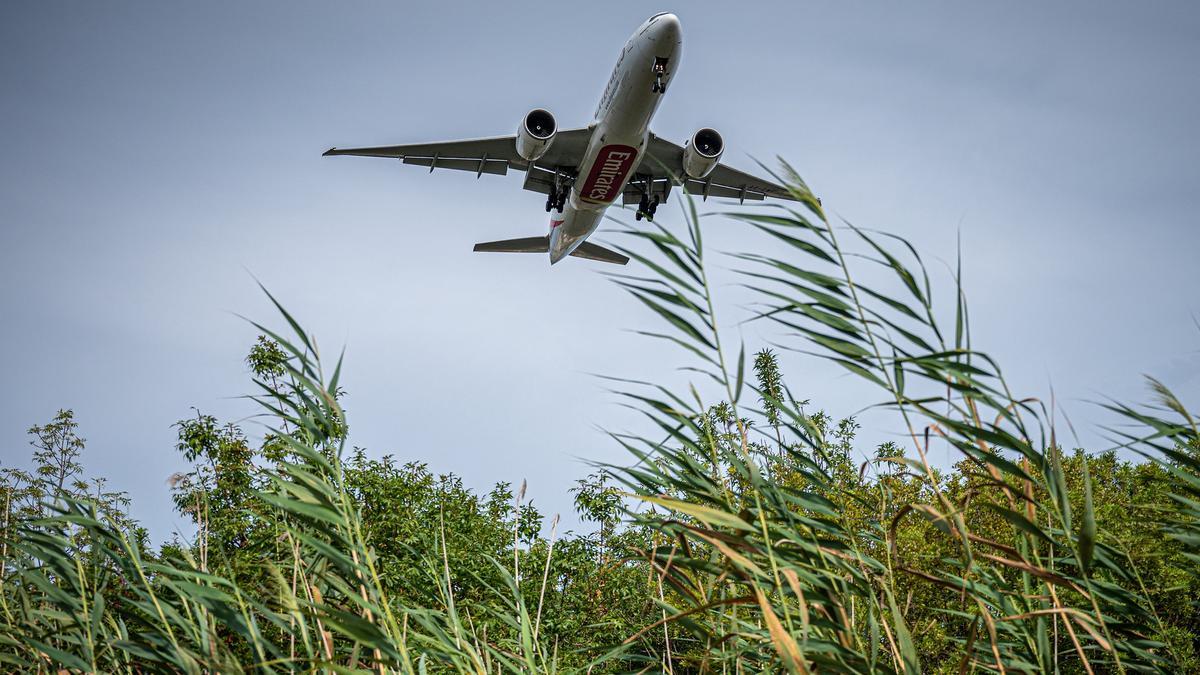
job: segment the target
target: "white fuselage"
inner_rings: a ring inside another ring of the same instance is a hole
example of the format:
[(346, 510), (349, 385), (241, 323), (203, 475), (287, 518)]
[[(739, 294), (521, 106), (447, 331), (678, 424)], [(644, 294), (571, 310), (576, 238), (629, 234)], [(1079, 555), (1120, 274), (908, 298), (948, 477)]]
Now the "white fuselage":
[(549, 237), (550, 262), (554, 263), (568, 255), (596, 230), (608, 206), (621, 197), (646, 147), (650, 122), (660, 103), (662, 94), (678, 66), (682, 43), (680, 25), (676, 15), (664, 13), (650, 18), (636, 30), (624, 47), (602, 96), (591, 128), (592, 134), (575, 181), (562, 211), (552, 210)]

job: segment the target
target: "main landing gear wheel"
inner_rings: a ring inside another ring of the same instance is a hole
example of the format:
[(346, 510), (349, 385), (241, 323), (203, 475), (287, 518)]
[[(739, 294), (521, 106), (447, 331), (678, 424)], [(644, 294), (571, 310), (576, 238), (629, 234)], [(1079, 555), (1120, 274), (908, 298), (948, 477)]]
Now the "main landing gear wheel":
[(556, 172), (555, 179), (548, 193), (546, 205), (546, 211), (553, 209), (563, 211), (573, 185), (574, 178), (570, 176), (565, 176), (560, 172)]
[(657, 207), (660, 203), (660, 199), (657, 195), (651, 200), (648, 196), (643, 195), (639, 203), (637, 211), (635, 214), (635, 220), (641, 221), (644, 218), (652, 220), (656, 212)]

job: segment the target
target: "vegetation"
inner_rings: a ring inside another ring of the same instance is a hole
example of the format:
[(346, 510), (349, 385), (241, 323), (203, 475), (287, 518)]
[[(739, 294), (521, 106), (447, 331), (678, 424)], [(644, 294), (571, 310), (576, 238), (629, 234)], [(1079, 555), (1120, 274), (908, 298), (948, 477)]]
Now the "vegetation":
[[(950, 305), (934, 304), (934, 287), (916, 250), (896, 237), (831, 223), (803, 182), (788, 168), (786, 178), (801, 206), (731, 214), (771, 242), (758, 253), (736, 254), (740, 274), (759, 302), (748, 320), (774, 323), (783, 336), (775, 347), (829, 360), (874, 386), (908, 439), (865, 449), (856, 439), (857, 422), (819, 413), (781, 370), (777, 351), (730, 346), (720, 324), (701, 229), (693, 204), (678, 229), (657, 223), (623, 233), (642, 275), (612, 277), (663, 322), (646, 336), (679, 346), (694, 381), (682, 391), (642, 380), (617, 380), (621, 394), (662, 432), (655, 437), (612, 436), (633, 455), (629, 466), (606, 466), (576, 484), (576, 508), (595, 531), (563, 534), (508, 483), (476, 495), (457, 478), (350, 446), (337, 361), (329, 371), (312, 339), (280, 305), (286, 333), (264, 327), (247, 360), (271, 432), (253, 444), (240, 428), (200, 413), (178, 422), (178, 449), (195, 468), (173, 478), (175, 505), (196, 523), (195, 537), (154, 547), (128, 515), (128, 501), (80, 475), (81, 440), (71, 411), (31, 430), (34, 470), (3, 469), (0, 535), (0, 659), (8, 670), (39, 672), (792, 672), (1200, 672), (1200, 436), (1195, 415), (1154, 379), (1151, 406), (1104, 403), (1124, 424), (1109, 430), (1120, 448), (1090, 453), (1061, 446), (1053, 406), (1010, 392), (997, 363), (971, 345), (966, 299), (958, 283)], [(927, 458), (935, 443), (955, 450), (960, 461), (938, 469)]]

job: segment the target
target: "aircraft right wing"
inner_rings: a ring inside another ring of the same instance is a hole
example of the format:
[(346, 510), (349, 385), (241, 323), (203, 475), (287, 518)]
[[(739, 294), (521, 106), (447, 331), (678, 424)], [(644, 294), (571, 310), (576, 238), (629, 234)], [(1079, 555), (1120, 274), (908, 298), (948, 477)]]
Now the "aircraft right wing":
[[(741, 171), (720, 162), (705, 179), (695, 179), (683, 175), (680, 169), (684, 148), (670, 141), (651, 134), (648, 143), (648, 149), (636, 172), (638, 176), (651, 176), (654, 183), (669, 181), (678, 186), (684, 179), (688, 193), (706, 198), (710, 196), (746, 200), (762, 200), (767, 197), (793, 201), (797, 200), (786, 187)], [(662, 190), (655, 184), (651, 192), (656, 195)], [(641, 193), (635, 191), (635, 202)], [(629, 203), (629, 195), (625, 201)]]
[(556, 170), (574, 171), (583, 158), (591, 133), (589, 128), (558, 130), (546, 154), (531, 163), (516, 152), (515, 136), (502, 136), (454, 141), (357, 148), (332, 148), (324, 153), (325, 156), (346, 155), (399, 159), (406, 164), (428, 167), (431, 172), (435, 169), (450, 169), (473, 172), (479, 177), (484, 174), (505, 175), (510, 168), (528, 172), (524, 188), (537, 192), (549, 193)]

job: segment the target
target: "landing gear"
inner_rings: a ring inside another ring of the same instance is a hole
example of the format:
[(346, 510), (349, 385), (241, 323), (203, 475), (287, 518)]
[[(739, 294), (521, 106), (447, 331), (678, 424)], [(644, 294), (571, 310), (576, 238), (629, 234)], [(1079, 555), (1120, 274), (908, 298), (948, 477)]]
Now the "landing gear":
[(666, 90), (666, 86), (663, 82), (663, 78), (666, 74), (667, 70), (668, 59), (664, 57), (656, 57), (652, 70), (655, 77), (655, 81), (652, 86), (652, 93), (664, 94)]
[(634, 219), (639, 221), (645, 218), (649, 220), (653, 220), (655, 213), (660, 201), (659, 197), (656, 195), (652, 198), (643, 193)]
[(564, 208), (570, 192), (572, 180), (560, 174), (556, 173), (555, 181), (548, 194), (545, 209), (548, 212), (553, 209), (561, 212)]

